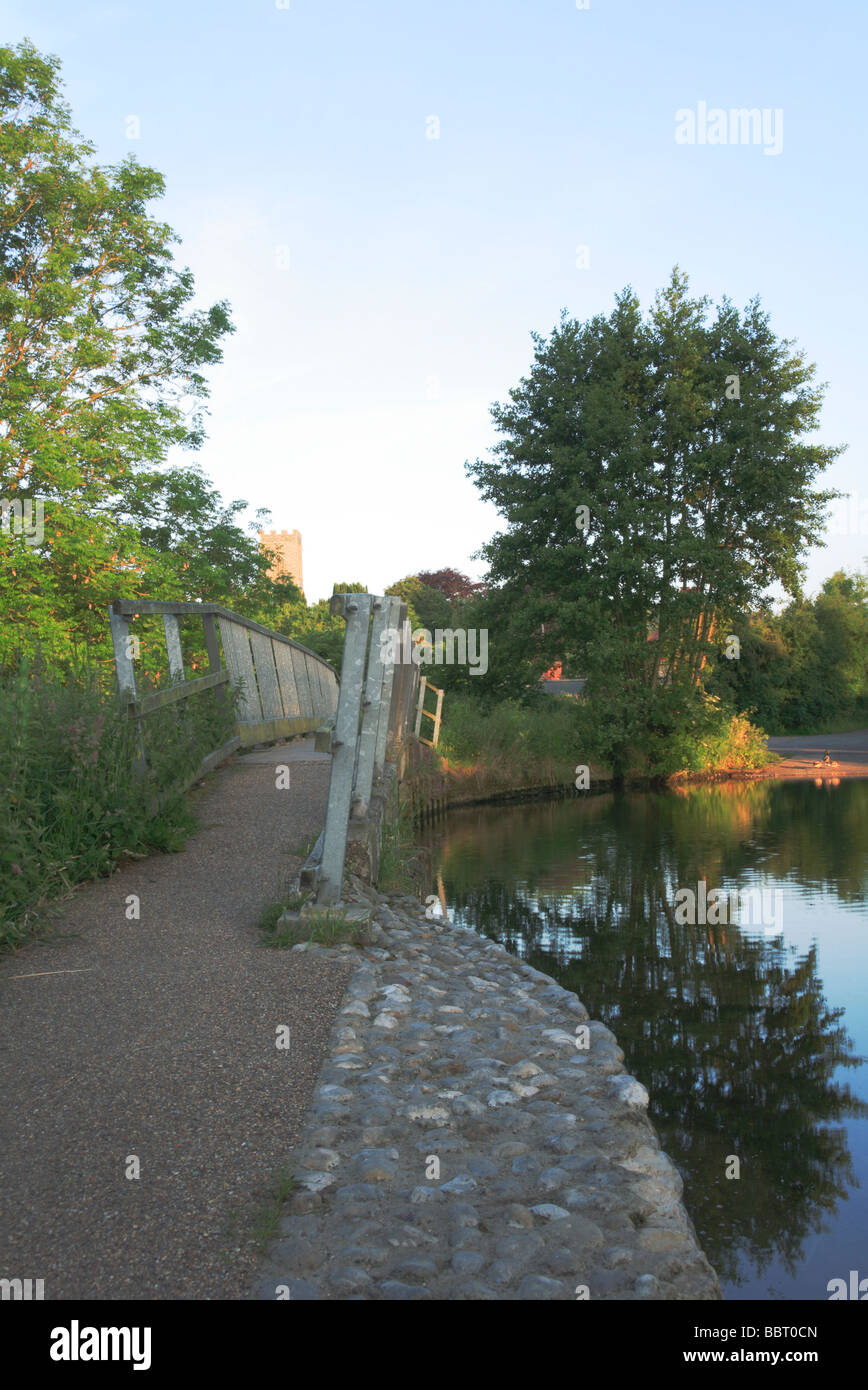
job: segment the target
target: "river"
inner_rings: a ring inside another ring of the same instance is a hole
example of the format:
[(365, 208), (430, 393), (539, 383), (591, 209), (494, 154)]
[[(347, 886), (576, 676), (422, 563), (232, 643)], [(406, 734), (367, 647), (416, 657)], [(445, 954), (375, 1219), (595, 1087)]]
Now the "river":
[(664, 1147), (684, 1175), (686, 1204), (728, 1299), (828, 1299), (828, 1282), (854, 1271), (868, 1281), (868, 1070), (868, 834), (868, 780), (824, 781), (727, 783), (658, 792), (582, 795), (572, 799), (455, 810), (425, 833), (443, 880), (450, 917), (498, 941), (576, 992), (594, 1016), (611, 1026), (626, 1054), (626, 1065), (651, 1092), (651, 1114)]

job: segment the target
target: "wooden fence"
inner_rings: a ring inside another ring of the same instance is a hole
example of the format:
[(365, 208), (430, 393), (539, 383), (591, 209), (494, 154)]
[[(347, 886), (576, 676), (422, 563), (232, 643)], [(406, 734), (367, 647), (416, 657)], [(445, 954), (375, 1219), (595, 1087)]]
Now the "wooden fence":
[[(421, 743), (436, 749), (439, 739), (441, 725), (444, 691), (430, 683), (427, 678), (422, 677), (420, 682), (418, 703), (415, 728), (415, 734)], [(436, 697), (436, 707), (434, 712), (427, 711), (424, 706), (426, 691), (430, 689)], [(421, 733), (423, 717), (432, 721), (431, 738), (427, 739)]]

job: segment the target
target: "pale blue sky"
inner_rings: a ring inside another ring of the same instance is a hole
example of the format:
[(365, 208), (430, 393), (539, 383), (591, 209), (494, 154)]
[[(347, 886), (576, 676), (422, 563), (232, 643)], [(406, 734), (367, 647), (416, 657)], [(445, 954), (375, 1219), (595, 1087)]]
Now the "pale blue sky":
[[(330, 593), (333, 580), (360, 580), (376, 591), (407, 572), (450, 565), (480, 573), (469, 555), (497, 529), (498, 518), (463, 474), (464, 460), (484, 454), (495, 439), (487, 409), (516, 383), (532, 361), (530, 330), (550, 332), (563, 306), (580, 318), (611, 309), (614, 293), (630, 283), (646, 305), (678, 262), (697, 292), (744, 302), (758, 292), (778, 334), (798, 340), (830, 386), (821, 433), (825, 442), (850, 444), (826, 483), (860, 495), (829, 547), (812, 554), (808, 582), (811, 591), (837, 566), (861, 567), (868, 552), (868, 480), (866, 476), (865, 141), (866, 10), (857, 0), (733, 0), (723, 7), (706, 0), (592, 0), (584, 11), (571, 0), (290, 0), (288, 9), (266, 0), (87, 5), (75, 0), (29, 0), (0, 6), (2, 43), (30, 39), (60, 56), (76, 123), (109, 163), (132, 151), (167, 177), (167, 197), (157, 210), (184, 238), (178, 257), (194, 270), (203, 299), (228, 298), (238, 330), (213, 376), (209, 438), (200, 460), (224, 495), (271, 507), (275, 526), (302, 530), (307, 598)], [(761, 144), (677, 144), (675, 112), (699, 105), (782, 110), (783, 150), (768, 156)], [(579, 245), (589, 246), (589, 268), (576, 268)], [(140, 139), (128, 138), (130, 116), (140, 121)]]

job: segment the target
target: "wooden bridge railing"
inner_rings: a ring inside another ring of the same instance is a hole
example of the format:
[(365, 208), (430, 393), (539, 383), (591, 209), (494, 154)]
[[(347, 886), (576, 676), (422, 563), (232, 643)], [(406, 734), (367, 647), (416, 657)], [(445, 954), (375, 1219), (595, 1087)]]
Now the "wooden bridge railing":
[[(215, 604), (125, 600), (114, 600), (109, 611), (119, 694), (139, 723), (151, 712), (213, 688), (215, 701), (225, 700), (229, 683), (239, 691), (234, 737), (208, 754), (186, 782), (187, 786), (240, 747), (318, 731), (317, 745), (332, 755), (326, 824), (302, 872), (302, 881), (314, 889), (316, 905), (336, 904), (340, 899), (348, 843), (366, 843), (372, 862), (376, 862), (389, 780), (400, 780), (411, 743), (424, 715), (433, 720), (436, 745), (444, 695), (438, 689), (436, 715), (423, 710), (426, 683), (420, 680), (419, 666), (408, 654), (411, 649), (407, 604), (397, 597), (350, 593), (333, 595), (330, 609), (347, 620), (341, 682), (328, 662), (291, 639)], [(130, 622), (145, 615), (162, 615), (171, 686), (140, 697), (137, 693), (134, 663), (138, 647)], [(184, 669), (180, 625), (185, 617), (202, 618), (209, 669), (208, 675), (188, 680)], [(226, 666), (220, 661), (221, 640)]]
[[(216, 604), (130, 600), (114, 600), (109, 613), (119, 693), (138, 719), (163, 706), (213, 688), (216, 700), (225, 699), (227, 685), (236, 686), (240, 693), (234, 737), (208, 754), (196, 775), (202, 775), (237, 748), (311, 732), (334, 719), (340, 687), (335, 669), (320, 656), (283, 635)], [(140, 615), (162, 615), (171, 687), (138, 697), (134, 669), (136, 639), (131, 630), (131, 620)], [(201, 617), (210, 674), (193, 680), (186, 679), (179, 626), (185, 617)], [(220, 661), (221, 640), (226, 666)]]

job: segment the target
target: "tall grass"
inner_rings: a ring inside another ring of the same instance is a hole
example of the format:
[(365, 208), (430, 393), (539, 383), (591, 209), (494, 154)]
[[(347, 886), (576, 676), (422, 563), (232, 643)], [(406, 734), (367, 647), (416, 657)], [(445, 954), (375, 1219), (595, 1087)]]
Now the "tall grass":
[(590, 761), (580, 755), (587, 745), (581, 735), (578, 702), (546, 696), (530, 707), (515, 701), (504, 701), (489, 707), (470, 696), (454, 694), (444, 704), (444, 720), (438, 752), (446, 764), (453, 793), (474, 797), (509, 790), (573, 783), (577, 763)]
[[(227, 740), (233, 719), (230, 700), (219, 711), (211, 691), (145, 717), (141, 729), (121, 710), (113, 690), (99, 669), (76, 663), (61, 669), (30, 661), (0, 672), (0, 948), (13, 946), (40, 927), (46, 906), (80, 882), (109, 873), (123, 856), (179, 849), (196, 823), (176, 790), (180, 780), (194, 771), (204, 755)], [(147, 768), (137, 768), (142, 750), (147, 756)]]
[(393, 788), (387, 814), (384, 820), (378, 865), (377, 886), (382, 892), (392, 892), (410, 895), (419, 894), (425, 875), (424, 853), (417, 844), (413, 819), (406, 797), (401, 794), (398, 788)]

